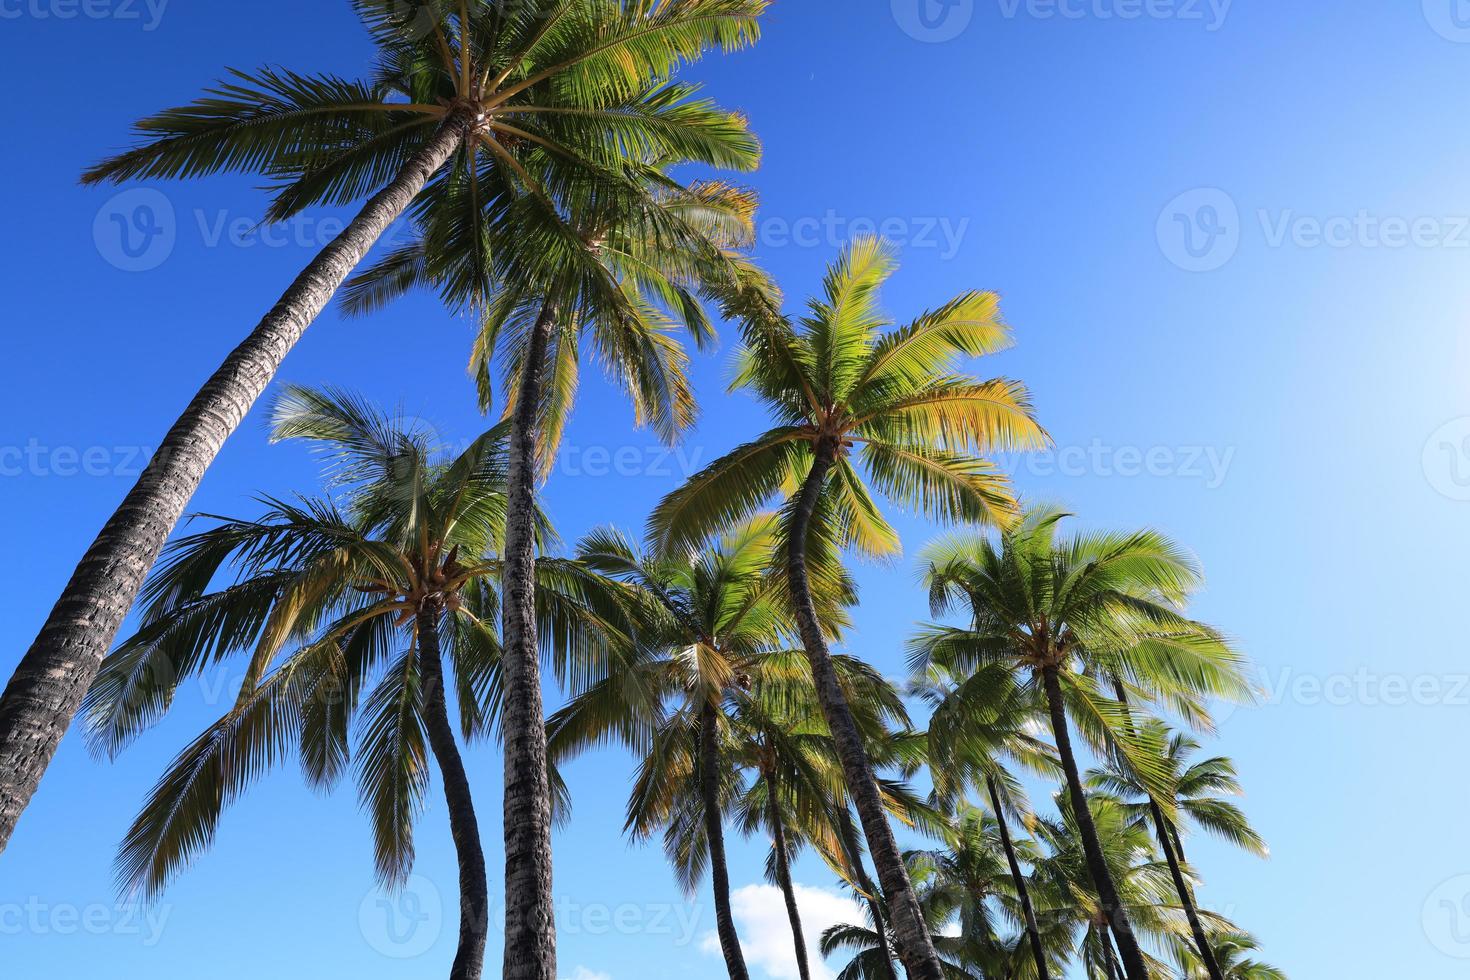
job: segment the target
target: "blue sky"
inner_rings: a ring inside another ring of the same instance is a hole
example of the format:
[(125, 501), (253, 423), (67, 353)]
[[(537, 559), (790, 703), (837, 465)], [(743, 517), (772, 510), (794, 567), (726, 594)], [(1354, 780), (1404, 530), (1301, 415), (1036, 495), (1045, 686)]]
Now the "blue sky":
[[(1470, 125), (1470, 6), (1457, 0), (949, 0), (855, 0), (779, 0), (759, 48), (697, 69), (719, 100), (747, 111), (766, 144), (760, 255), (795, 301), (809, 294), (848, 234), (880, 230), (905, 247), (886, 305), (902, 320), (971, 287), (999, 289), (1019, 346), (981, 367), (1026, 380), (1059, 452), (1009, 463), (1029, 497), (1067, 503), (1088, 527), (1161, 526), (1199, 554), (1210, 577), (1197, 612), (1228, 630), (1257, 663), (1264, 704), (1227, 717), (1215, 748), (1237, 758), (1249, 793), (1244, 805), (1274, 849), (1263, 863), (1200, 840), (1189, 851), (1209, 880), (1202, 899), (1260, 935), (1266, 957), (1298, 980), (1348, 976), (1462, 977), (1470, 950), (1470, 789), (1454, 762), (1470, 728), (1461, 548), (1470, 519)], [(78, 187), (81, 168), (125, 140), (132, 119), (188, 99), (229, 65), (360, 72), (369, 49), (346, 3), (0, 0), (5, 166), (5, 383), (0, 386), (0, 490), (7, 617), (0, 624), (0, 669), (8, 675), (82, 551), (186, 399), (332, 231), (329, 214), (255, 233), (264, 197), (235, 177), (130, 191)], [(227, 814), (217, 844), (149, 911), (118, 908), (109, 865), (140, 799), (173, 754), (217, 712), (225, 678), (212, 678), (115, 765), (96, 762), (69, 737), (0, 864), (0, 942), (7, 978), (77, 977), (434, 976), (452, 957), (454, 925), (434, 908), (453, 899), (453, 857), (438, 807), (421, 822), (418, 884), (390, 919), (373, 890), (368, 832), (349, 789), (321, 798), (283, 769)], [(704, 943), (714, 919), (704, 894), (686, 903), (654, 848), (630, 849), (619, 835), (629, 761), (609, 752), (570, 769), (577, 815), (556, 843), (563, 975), (571, 980), (721, 976)], [(754, 405), (724, 393), (724, 351), (694, 365), (705, 418), (678, 455), (664, 455), (606, 386), (588, 385), (545, 499), (568, 539), (609, 520), (635, 529), (661, 494), (761, 424)], [(324, 315), (285, 364), (282, 381), (346, 384), (464, 438), (482, 428), (464, 370), (470, 326), (418, 298), (365, 322)], [(249, 494), (314, 488), (317, 470), (301, 448), (268, 446), (257, 410), (211, 469), (194, 509), (249, 515)], [(910, 562), (858, 569), (864, 596), (851, 649), (897, 675), (903, 640), (926, 611)], [(758, 975), (788, 977), (784, 933), (759, 882), (762, 842), (732, 847), (742, 923)], [(498, 845), (499, 752), (483, 745), (469, 756), (489, 849)], [(823, 867), (808, 858), (797, 871), (811, 920), (832, 921), (845, 911)], [(129, 255), (114, 223), (149, 202), (164, 234), (151, 250)], [(903, 520), (911, 552), (934, 530)]]

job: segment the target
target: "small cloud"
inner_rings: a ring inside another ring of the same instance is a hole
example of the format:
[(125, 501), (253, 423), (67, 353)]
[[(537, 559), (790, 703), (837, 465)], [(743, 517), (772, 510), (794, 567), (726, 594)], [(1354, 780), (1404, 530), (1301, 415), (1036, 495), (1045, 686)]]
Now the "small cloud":
[(605, 973), (592, 971), (584, 966), (578, 966), (572, 974), (567, 980), (611, 980), (611, 976)]
[[(784, 896), (778, 887), (762, 884), (745, 886), (734, 891), (731, 896), (732, 910), (747, 965), (762, 971), (772, 980), (800, 980)], [(864, 911), (852, 898), (832, 890), (795, 884), (794, 888), (808, 950), (808, 960), (814, 980), (833, 980), (834, 972), (827, 967), (818, 949), (821, 934), (833, 925), (864, 922)], [(711, 932), (702, 939), (701, 950), (719, 957), (721, 950), (717, 934)]]

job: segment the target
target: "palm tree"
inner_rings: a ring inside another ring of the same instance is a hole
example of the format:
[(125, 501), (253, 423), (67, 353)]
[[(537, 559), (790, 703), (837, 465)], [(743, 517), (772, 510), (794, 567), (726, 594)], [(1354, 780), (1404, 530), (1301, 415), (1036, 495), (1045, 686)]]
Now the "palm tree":
[[(1063, 791), (1055, 798), (1060, 818), (1035, 820), (1032, 826), (1043, 849), (1034, 863), (1034, 889), (1045, 898), (1047, 927), (1057, 935), (1082, 933), (1069, 944), (1079, 952), (1087, 976), (1120, 979), (1118, 956), (1114, 946), (1117, 937), (1116, 920), (1105, 912), (1095, 885), (1071, 796)], [(1087, 798), (1100, 849), (1115, 887), (1135, 929), (1164, 941), (1173, 940), (1178, 927), (1167, 870), (1156, 858), (1147, 830), (1136, 825), (1119, 801), (1096, 793)], [(1167, 976), (1165, 965), (1150, 957), (1146, 960), (1153, 975)]]
[[(1162, 721), (1151, 719), (1142, 723), (1152, 741), (1166, 742), (1165, 770), (1172, 789), (1170, 796), (1175, 812), (1190, 817), (1209, 831), (1259, 856), (1265, 857), (1269, 850), (1238, 807), (1219, 796), (1241, 794), (1234, 764), (1227, 758), (1215, 757), (1190, 765), (1188, 759), (1201, 746), (1186, 733), (1170, 733)], [(1088, 786), (1133, 801), (1127, 804), (1135, 819), (1142, 825), (1152, 823), (1162, 852), (1165, 857), (1195, 943), (1195, 954), (1210, 980), (1227, 980), (1200, 917), (1194, 894), (1186, 876), (1177, 827), (1127, 766), (1114, 758), (1105, 768), (1088, 773)]]
[[(453, 460), (441, 461), (430, 437), (341, 392), (291, 388), (276, 405), (274, 436), (312, 441), (332, 459), (345, 499), (264, 500), (268, 511), (256, 521), (227, 520), (178, 540), (148, 584), (142, 628), (107, 658), (85, 702), (93, 747), (114, 755), (170, 707), (179, 683), (236, 652), (250, 655), (236, 704), (178, 757), (155, 788), (122, 845), (118, 865), (124, 886), (153, 896), (212, 839), (224, 807), (295, 745), (310, 783), (330, 788), (354, 760), (360, 794), (373, 822), (378, 877), (389, 886), (403, 883), (413, 863), (413, 826), (429, 782), (424, 741), (440, 770), (459, 867), (461, 898), (460, 938), (451, 978), (479, 978), (488, 931), (489, 900), (477, 818), (448, 710), (444, 661), (449, 660), (465, 739), (486, 732), (500, 710), (500, 643), (494, 629), (499, 544), (505, 519), (506, 425), (496, 426)], [(554, 615), (568, 655), (583, 655), (609, 634), (604, 620), (564, 589)], [(544, 571), (561, 585), (573, 586), (579, 574), (564, 563), (548, 563)], [(211, 584), (231, 565), (238, 571), (233, 585), (211, 592)], [(406, 639), (408, 652), (395, 656), (394, 643)]]
[(1185, 617), (1179, 607), (1200, 582), (1199, 569), (1178, 547), (1157, 532), (1079, 535), (1058, 542), (1057, 526), (1067, 514), (1043, 507), (1029, 512), (1021, 523), (1002, 532), (999, 545), (982, 535), (963, 535), (932, 545), (924, 557), (935, 616), (961, 604), (972, 620), (968, 628), (930, 627), (912, 644), (915, 672), (923, 674), (936, 662), (951, 674), (966, 674), (991, 663), (1008, 666), (1044, 695), (1053, 735), (1088, 864), (1104, 914), (1113, 929), (1128, 980), (1147, 980), (1148, 966), (1103, 855), (1071, 741), (1068, 719), (1075, 720), (1090, 743), (1118, 751), (1159, 800), (1169, 798), (1161, 744), (1133, 726), (1126, 706), (1099, 693), (1093, 677), (1122, 677), (1139, 700), (1161, 700), (1188, 717), (1205, 717), (1201, 703), (1206, 696), (1246, 697), (1241, 660), (1216, 630)]
[[(493, 361), (504, 368), (510, 447), (504, 613), (506, 713), (504, 822), (508, 919), (513, 923), (544, 922), (551, 929), (551, 818), (537, 632), (533, 535), (536, 478), (548, 473), (577, 392), (584, 343), (632, 397), (638, 422), (650, 424), (670, 444), (693, 422), (695, 404), (685, 371), (686, 352), (669, 334), (681, 326), (701, 345), (713, 334), (700, 300), (711, 298), (727, 305), (743, 294), (769, 288), (739, 250), (754, 239), (754, 198), (747, 192), (711, 181), (682, 186), (665, 174), (666, 165), (629, 160), (625, 179), (566, 182), (559, 202), (532, 193), (514, 201), (490, 237), (494, 264), (478, 264), (481, 224), (478, 210), (438, 210), (417, 223), (417, 239), (351, 281), (343, 297), (353, 311), (367, 312), (417, 286), (435, 287), (451, 305), (478, 309), (484, 316), (472, 363), (484, 408), (491, 406)], [(746, 131), (733, 123), (708, 138), (731, 143), (727, 155), (737, 160)]]
[(850, 454), (860, 444), (865, 473), (877, 489), (937, 519), (988, 523), (1009, 518), (1014, 505), (1005, 480), (993, 466), (968, 454), (1043, 442), (1021, 386), (1007, 380), (979, 381), (955, 372), (957, 358), (995, 352), (1010, 341), (993, 294), (969, 292), (900, 329), (889, 331), (878, 307), (878, 290), (895, 269), (891, 252), (885, 244), (867, 238), (853, 243), (827, 275), (825, 298), (811, 302), (809, 315), (798, 327), (771, 311), (746, 309), (745, 339), (733, 388), (751, 389), (776, 417), (778, 426), (715, 462), (662, 502), (650, 520), (650, 532), (666, 553), (694, 547), (721, 528), (757, 510), (779, 492), (789, 496), (783, 517), (788, 587), (821, 706), (839, 752), (848, 788), (864, 829), (907, 970), (914, 978), (937, 980), (941, 970), (889, 822), (862, 738), (840, 686), (813, 597), (813, 574), (833, 565), (822, 553), (830, 542), (870, 554), (892, 554), (899, 546), (896, 534), (880, 513)]
[(1020, 784), (999, 760), (1004, 755), (1020, 761), (1029, 768), (1050, 774), (1055, 768), (1055, 751), (1029, 732), (1040, 713), (1035, 691), (1019, 686), (1007, 665), (988, 665), (967, 676), (950, 677), (942, 664), (930, 663), (928, 676), (918, 678), (912, 687), (933, 708), (928, 733), (928, 757), (938, 796), (955, 799), (970, 785), (984, 794), (990, 803), (1000, 844), (1012, 879), (1026, 937), (1039, 980), (1050, 980), (1051, 966), (1030, 893), (1009, 825), (1010, 818), (1026, 821), (1028, 814)]
[[(1211, 940), (1214, 956), (1226, 980), (1287, 980), (1286, 974), (1277, 968), (1249, 957), (1260, 948), (1255, 938), (1236, 929), (1213, 933)], [(1203, 980), (1206, 975), (1201, 965), (1187, 950), (1181, 950), (1180, 962), (1184, 972), (1185, 980)]]
[(723, 708), (733, 689), (750, 684), (763, 659), (779, 645), (783, 616), (766, 572), (774, 542), (774, 520), (764, 517), (734, 529), (711, 549), (678, 562), (651, 557), (615, 529), (596, 530), (580, 543), (576, 552), (581, 563), (643, 597), (641, 656), (593, 682), (547, 722), (552, 758), (568, 758), (610, 737), (645, 755), (629, 805), (627, 829), (641, 840), (664, 828), (665, 848), (683, 886), (692, 892), (709, 864), (721, 947), (731, 980), (745, 980), (748, 974), (734, 923), (724, 839), (724, 819), (738, 779), (724, 751), (730, 729)]
[[(238, 73), (189, 105), (164, 111), (137, 124), (141, 144), (88, 170), (84, 182), (189, 178), (230, 171), (263, 172), (279, 185), (267, 218), (279, 221), (315, 204), (343, 205), (373, 195), (347, 228), (310, 263), (261, 322), (208, 380), (167, 434), (145, 472), (89, 548), (0, 698), (0, 849), (4, 848), (159, 552), (223, 444), (268, 385), (287, 353), (390, 224), (413, 205), (463, 208), (468, 185), (471, 200), (553, 195), (566, 180), (607, 174), (625, 149), (720, 165), (751, 165), (754, 146), (731, 154), (731, 117), (686, 99), (690, 89), (666, 85), (674, 70), (716, 45), (731, 49), (753, 41), (766, 0), (693, 0), (659, 4), (613, 0), (546, 0), (510, 5), (494, 0), (352, 0), (378, 50), (369, 81), (268, 69)], [(554, 945), (546, 905), (509, 938), (506, 977), (555, 980)], [(549, 852), (527, 856), (521, 873), (549, 879)]]

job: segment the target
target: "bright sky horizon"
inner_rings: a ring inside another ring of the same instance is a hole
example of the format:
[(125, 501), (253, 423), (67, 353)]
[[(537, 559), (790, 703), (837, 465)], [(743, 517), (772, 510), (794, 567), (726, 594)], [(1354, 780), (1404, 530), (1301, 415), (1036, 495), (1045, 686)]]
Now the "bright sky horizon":
[[(975, 368), (1027, 382), (1056, 451), (1004, 460), (1028, 499), (1065, 504), (1084, 528), (1160, 527), (1198, 555), (1210, 580), (1194, 612), (1230, 633), (1255, 663), (1262, 704), (1227, 713), (1205, 751), (1234, 758), (1248, 794), (1241, 803), (1273, 851), (1263, 862), (1197, 837), (1189, 851), (1207, 881), (1200, 898), (1259, 937), (1262, 957), (1296, 979), (1463, 976), (1470, 957), (1470, 787), (1448, 763), (1470, 731), (1470, 664), (1452, 618), (1464, 605), (1463, 544), (1470, 517), (1470, 127), (1470, 5), (1461, 0), (776, 0), (757, 47), (691, 69), (720, 103), (747, 112), (767, 151), (761, 171), (737, 178), (762, 194), (758, 255), (797, 311), (852, 235), (882, 233), (902, 249), (884, 304), (900, 323), (970, 287), (999, 290), (1018, 345)], [(346, 1), (0, 0), (1, 118), (13, 135), (4, 185), (8, 362), (0, 396), (0, 487), (8, 616), (0, 626), (0, 674), (8, 678), (81, 554), (189, 396), (341, 224), (336, 212), (259, 228), (266, 197), (246, 177), (82, 189), (81, 169), (128, 142), (136, 118), (189, 100), (233, 65), (363, 74), (371, 50)], [(408, 896), (386, 898), (374, 889), (369, 832), (350, 785), (316, 796), (290, 766), (269, 776), (224, 815), (218, 841), (148, 910), (118, 899), (111, 866), (118, 841), (165, 764), (219, 712), (229, 676), (189, 689), (166, 720), (113, 763), (91, 758), (74, 730), (0, 860), (0, 975), (9, 978), (424, 977), (447, 970), (455, 938), (453, 849), (434, 792), (418, 829), (419, 861)], [(575, 815), (556, 839), (560, 961), (565, 980), (722, 977), (708, 893), (682, 895), (657, 846), (631, 847), (621, 833), (631, 760), (609, 750), (569, 768)], [(606, 522), (636, 532), (664, 492), (763, 425), (758, 406), (726, 391), (733, 326), (718, 351), (693, 362), (703, 418), (681, 448), (665, 452), (600, 379), (587, 383), (544, 499), (567, 543)], [(471, 328), (423, 296), (361, 321), (326, 312), (287, 361), (278, 382), (342, 385), (466, 440), (484, 429), (465, 370)], [(264, 400), (227, 445), (189, 510), (251, 517), (254, 493), (316, 492), (318, 464), (303, 447), (267, 443)], [(907, 555), (892, 566), (856, 566), (862, 597), (849, 650), (902, 678), (904, 640), (928, 614), (912, 557), (939, 529), (899, 516)], [(763, 881), (764, 840), (731, 844), (738, 923), (758, 980), (795, 978), (780, 901)], [(467, 753), (495, 894), (500, 893), (500, 750), (485, 743)], [(807, 854), (796, 870), (810, 937), (854, 912), (825, 867)]]

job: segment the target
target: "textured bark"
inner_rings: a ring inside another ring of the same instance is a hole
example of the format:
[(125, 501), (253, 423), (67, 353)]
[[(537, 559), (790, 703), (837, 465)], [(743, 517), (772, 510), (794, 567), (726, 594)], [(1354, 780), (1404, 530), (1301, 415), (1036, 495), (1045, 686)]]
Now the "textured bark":
[(341, 235), (318, 254), (244, 342), (231, 353), (174, 424), (140, 478), (90, 546), (0, 698), (0, 852), (6, 846), (158, 554), (221, 447), (271, 381), (280, 364), (345, 279), (454, 152), (471, 123), (457, 113), (447, 118), (433, 138), (412, 157), (394, 181), (372, 198)]
[(1096, 828), (1082, 785), (1071, 741), (1057, 666), (1048, 666), (1041, 671), (1056, 746), (1064, 768), (1070, 798), (1078, 826), (1089, 874), (1096, 888), (1103, 912), (1114, 931), (1127, 980), (1148, 980), (1150, 975), (1142, 950), (1137, 941), (1105, 860)]
[(1192, 891), (1184, 876), (1178, 855), (1175, 848), (1167, 821), (1157, 803), (1150, 799), (1150, 807), (1159, 840), (1186, 915), (1196, 945), (1211, 980), (1225, 980), (1200, 919)]
[(700, 791), (716, 912), (717, 932), (729, 976), (733, 980), (749, 980), (733, 917), (728, 868), (724, 842), (719, 772), (720, 768), (717, 713), (713, 704), (706, 702), (701, 709), (699, 739), (699, 769)]
[(552, 890), (551, 805), (535, 603), (535, 483), (537, 470), (538, 412), (547, 356), (557, 311), (549, 302), (542, 310), (528, 337), (525, 363), (512, 415), (504, 564), (503, 647), (504, 820), (506, 912), (503, 980), (556, 980), (556, 930)]
[(1037, 967), (1039, 980), (1050, 980), (1049, 969), (1028, 887), (1020, 866), (1009, 830), (997, 784), (993, 777), (987, 777), (987, 787), (995, 814), (1004, 851), (1022, 909), (1025, 928)]
[(781, 812), (775, 793), (775, 783), (768, 773), (767, 782), (769, 788), (768, 811), (773, 836), (778, 884), (783, 894), (793, 939), (800, 980), (811, 980), (807, 947), (791, 875), (787, 837)]
[(430, 747), (441, 772), (452, 837), (458, 863), (460, 894), (460, 919), (459, 942), (449, 980), (481, 980), (489, 926), (489, 901), (485, 860), (468, 779), (448, 713), (438, 625), (443, 609), (424, 610), (418, 617), (419, 657), (420, 675), (423, 681), (424, 722)]
[(818, 697), (838, 753), (849, 792), (857, 810), (890, 914), (901, 958), (910, 980), (943, 980), (943, 971), (884, 808), (874, 771), (841, 686), (814, 606), (806, 568), (806, 541), (811, 519), (837, 456), (836, 442), (826, 438), (817, 445), (812, 467), (798, 496), (793, 513), (787, 571), (796, 617)]

